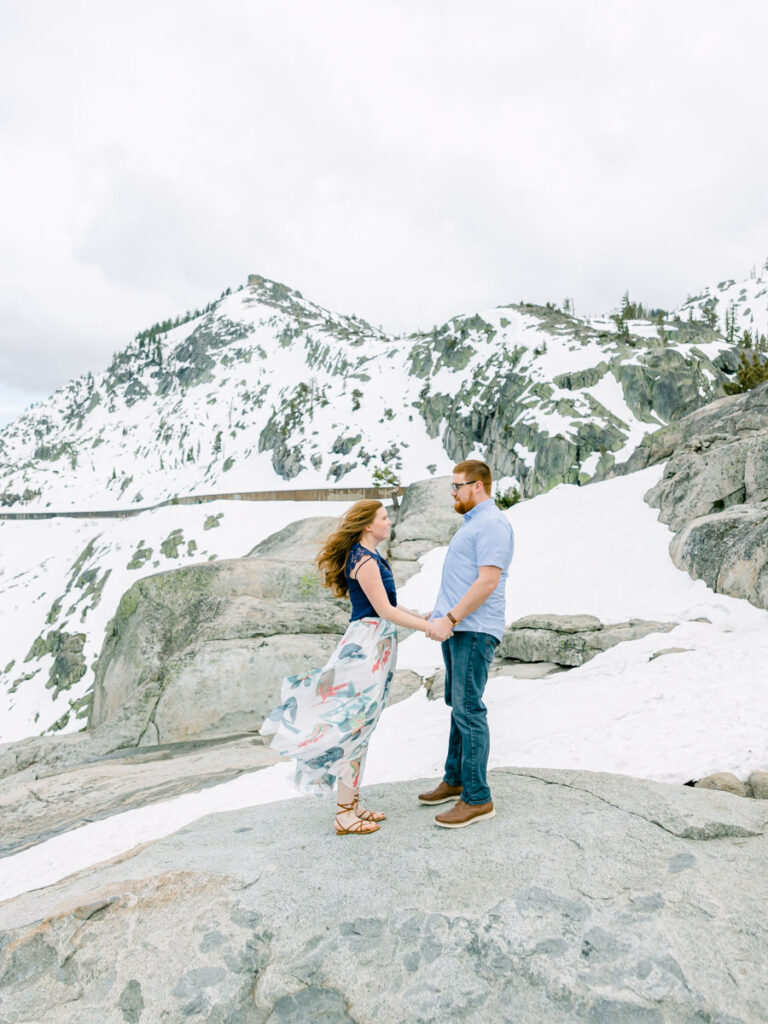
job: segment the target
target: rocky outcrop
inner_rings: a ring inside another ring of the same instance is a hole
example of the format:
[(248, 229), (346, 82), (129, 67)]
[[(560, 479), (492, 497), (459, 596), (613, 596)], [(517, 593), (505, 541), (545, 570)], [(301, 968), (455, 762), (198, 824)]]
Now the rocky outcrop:
[(670, 543), (670, 553), (674, 563), (694, 577), (702, 579), (714, 590), (734, 597), (743, 598), (760, 608), (768, 608), (768, 502), (735, 506), (723, 512), (694, 519), (679, 531)]
[(408, 487), (398, 511), (396, 524), (392, 530), (388, 554), (398, 584), (402, 584), (419, 570), (418, 559), (434, 547), (447, 545), (462, 522), (462, 518), (454, 510), (450, 487), (451, 477), (438, 477), (415, 483)]
[(159, 746), (127, 749), (100, 755), (93, 744), (87, 751), (81, 748), (82, 758), (78, 763), (42, 768), (36, 764), (5, 779), (0, 790), (0, 819), (4, 822), (0, 838), (0, 859), (88, 823), (216, 785), (276, 762), (280, 758), (259, 737), (248, 735)]
[[(431, 437), (441, 433), (445, 449), (457, 462), (470, 450), (483, 450), (496, 475), (517, 477), (523, 497), (535, 496), (560, 483), (580, 484), (590, 479), (594, 471), (581, 468), (594, 455), (599, 472), (609, 471), (628, 439), (628, 423), (608, 409), (588, 390), (604, 377), (613, 378), (634, 418), (655, 425), (677, 419), (720, 395), (733, 360), (711, 360), (694, 343), (718, 340), (718, 335), (702, 324), (675, 323), (675, 341), (685, 341), (685, 347), (677, 347), (644, 332), (622, 338), (610, 332), (591, 332), (576, 318), (549, 307), (522, 304), (509, 309), (536, 320), (541, 340), (532, 355), (542, 355), (565, 335), (573, 338), (575, 348), (595, 341), (603, 347), (604, 356), (594, 366), (559, 374), (550, 380), (530, 370), (535, 362), (524, 347), (509, 347), (490, 356), (486, 374), (462, 380), (459, 375), (480, 341), (492, 340), (497, 332), (483, 317), (456, 318), (419, 339), (411, 351), (412, 374), (426, 378), (418, 406)], [(439, 371), (454, 374), (456, 385), (447, 391), (428, 380)], [(553, 433), (546, 426), (549, 413), (568, 423), (563, 432)]]
[[(767, 845), (765, 804), (718, 793), (591, 773), (507, 768), (490, 773), (497, 818), (460, 832), (447, 832), (433, 825), (434, 810), (418, 805), (414, 797), (428, 782), (376, 786), (370, 795), (389, 817), (377, 835), (340, 844), (331, 831), (330, 807), (322, 800), (297, 800), (209, 816), (160, 841), (61, 883), (14, 899), (0, 908), (0, 1019), (22, 1024), (147, 1024), (192, 1019), (223, 1024), (374, 1024), (486, 1024), (490, 1021), (546, 1022), (550, 1024), (672, 1024), (701, 1021), (757, 1024), (768, 1001), (768, 980), (759, 969), (768, 936), (762, 896)], [(386, 884), (372, 884), (377, 865), (387, 864)], [(344, 871), (326, 870), (343, 853)]]
[(659, 519), (676, 532), (669, 549), (674, 563), (719, 592), (746, 599), (760, 608), (768, 608), (768, 385), (762, 385), (753, 391), (717, 401), (645, 439), (625, 466), (628, 471), (667, 460), (661, 481), (646, 494), (646, 502), (659, 509)]
[(748, 779), (748, 784), (752, 791), (754, 797), (760, 799), (768, 799), (768, 771), (762, 771), (758, 770), (751, 773)]
[[(138, 581), (123, 596), (107, 633), (96, 669), (93, 692), (83, 699), (91, 704), (87, 731), (64, 737), (38, 737), (0, 746), (0, 778), (16, 774), (23, 780), (32, 773), (61, 771), (137, 746), (145, 749), (255, 731), (278, 701), (282, 677), (323, 665), (348, 625), (349, 602), (334, 599), (322, 585), (314, 560), (323, 541), (339, 521), (334, 517), (318, 517), (291, 524), (255, 546), (245, 558), (209, 562), (151, 576)], [(396, 672), (389, 702), (404, 699), (420, 687), (422, 679), (410, 671)], [(411, 502), (410, 526), (415, 537), (428, 532), (429, 525), (415, 526), (421, 514), (426, 525), (430, 516), (418, 502)]]
[(132, 730), (134, 744), (156, 744), (257, 729), (270, 709), (278, 702), (280, 681), (286, 674), (300, 673), (325, 662), (348, 624), (348, 609), (322, 588), (311, 558), (335, 521), (321, 518), (286, 528), (256, 547), (249, 557), (201, 564), (144, 578), (127, 591), (108, 630), (96, 670), (89, 729), (118, 721)]
[(768, 388), (764, 385), (744, 394), (717, 399), (660, 429), (646, 435), (627, 461), (602, 475), (604, 477), (636, 471), (665, 461), (678, 452), (701, 453), (708, 455), (711, 449), (738, 439), (745, 440), (762, 435), (768, 425)]
[(623, 623), (607, 625), (592, 615), (529, 615), (514, 622), (508, 626), (497, 651), (497, 658), (529, 662), (547, 662), (563, 666), (580, 666), (603, 651), (622, 642), (638, 639), (654, 632), (670, 632), (677, 623), (651, 621), (636, 619)]

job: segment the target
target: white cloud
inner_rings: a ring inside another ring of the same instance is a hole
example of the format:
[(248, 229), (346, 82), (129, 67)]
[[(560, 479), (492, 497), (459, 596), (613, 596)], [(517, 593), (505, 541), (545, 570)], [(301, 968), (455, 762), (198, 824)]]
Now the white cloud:
[(89, 0), (6, 0), (0, 52), (0, 140), (4, 154), (0, 183), (6, 198), (0, 268), (0, 379), (29, 388), (52, 388), (76, 373), (100, 367), (138, 328), (206, 302), (253, 271), (285, 281), (321, 303), (400, 331), (430, 325), (456, 313), (511, 301), (574, 298), (580, 311), (610, 308), (627, 287), (647, 304), (672, 305), (710, 281), (743, 274), (768, 254), (764, 170), (768, 163), (762, 52), (768, 21), (765, 5), (739, 0), (730, 5), (682, 0), (675, 4), (544, 1), (534, 7), (520, 3), (411, 0), (383, 5), (369, 0), (230, 2), (215, 8), (199, 0), (111, 5)]

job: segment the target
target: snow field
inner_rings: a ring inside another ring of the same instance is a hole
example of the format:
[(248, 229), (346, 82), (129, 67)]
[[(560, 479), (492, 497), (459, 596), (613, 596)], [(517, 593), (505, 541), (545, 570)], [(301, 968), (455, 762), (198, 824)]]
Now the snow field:
[[(229, 500), (193, 505), (168, 506), (124, 519), (0, 520), (0, 702), (0, 742), (9, 742), (45, 732), (67, 712), (71, 702), (85, 695), (93, 683), (93, 666), (103, 643), (105, 630), (126, 590), (142, 577), (215, 558), (235, 558), (247, 554), (257, 543), (294, 521), (315, 516), (342, 516), (349, 502), (258, 502)], [(86, 675), (55, 699), (46, 684), (54, 658), (52, 654), (24, 663), (35, 638), (52, 630), (85, 634)], [(100, 599), (95, 608), (76, 583), (77, 577), (94, 568), (100, 578), (109, 571)], [(176, 556), (163, 554), (160, 547), (176, 529), (183, 534)], [(140, 568), (126, 568), (140, 545), (154, 552)], [(60, 615), (47, 623), (53, 602), (64, 594)], [(92, 541), (93, 552), (73, 574), (73, 565)], [(62, 732), (74, 732), (84, 724), (72, 714)], [(36, 673), (10, 693), (14, 680), (32, 671)], [(205, 523), (215, 517), (220, 525), (205, 530)]]
[[(608, 624), (638, 617), (681, 623), (675, 629), (611, 648), (581, 667), (539, 681), (502, 676), (490, 680), (486, 692), (491, 734), (491, 767), (506, 766), (578, 769), (622, 773), (677, 784), (716, 770), (731, 771), (743, 778), (754, 768), (768, 768), (768, 704), (765, 700), (768, 657), (768, 612), (718, 594), (674, 567), (667, 552), (671, 535), (641, 498), (662, 473), (659, 466), (633, 475), (582, 488), (563, 485), (535, 499), (520, 503), (506, 512), (516, 532), (516, 551), (508, 582), (507, 622), (530, 613), (593, 614)], [(132, 811), (80, 828), (0, 861), (0, 900), (43, 885), (168, 834), (203, 815), (297, 796), (290, 784), (292, 765), (282, 763), (210, 789)], [(441, 701), (428, 702), (423, 689), (385, 711), (370, 744), (365, 784), (440, 776), (445, 753), (450, 712)], [(411, 608), (429, 610), (438, 590), (444, 548), (423, 556), (421, 572), (402, 588), (398, 599)], [(439, 647), (416, 633), (401, 645), (398, 666), (429, 675), (442, 664)], [(685, 651), (652, 657), (656, 652), (675, 647)]]

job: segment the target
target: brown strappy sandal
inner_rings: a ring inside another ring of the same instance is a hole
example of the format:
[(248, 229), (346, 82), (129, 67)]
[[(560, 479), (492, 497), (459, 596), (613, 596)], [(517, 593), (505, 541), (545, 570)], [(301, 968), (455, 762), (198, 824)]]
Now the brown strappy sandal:
[(359, 803), (359, 795), (355, 797), (355, 812), (360, 819), (364, 821), (373, 822), (377, 823), (387, 819), (385, 812), (367, 810), (367, 809), (360, 810), (358, 805)]
[[(379, 825), (374, 822), (374, 828), (364, 827), (366, 823), (368, 823), (367, 819), (358, 818), (350, 827), (346, 828), (340, 825), (337, 812), (335, 820), (335, 827), (336, 835), (340, 835), (354, 834), (361, 835), (370, 834), (379, 830)], [(348, 804), (337, 803), (336, 807), (349, 812), (356, 813), (355, 808), (356, 800)]]

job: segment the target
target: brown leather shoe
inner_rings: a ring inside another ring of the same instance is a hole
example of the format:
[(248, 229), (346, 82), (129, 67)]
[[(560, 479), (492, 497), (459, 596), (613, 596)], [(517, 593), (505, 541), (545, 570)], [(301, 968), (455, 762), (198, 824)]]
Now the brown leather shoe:
[(436, 816), (435, 821), (438, 826), (449, 828), (461, 828), (475, 822), (494, 817), (495, 813), (492, 801), (479, 805), (469, 805), (459, 800), (453, 808)]
[(442, 780), (437, 787), (430, 791), (419, 795), (418, 799), (422, 804), (435, 805), (454, 800), (461, 795), (463, 787), (461, 785), (457, 786), (450, 786)]

